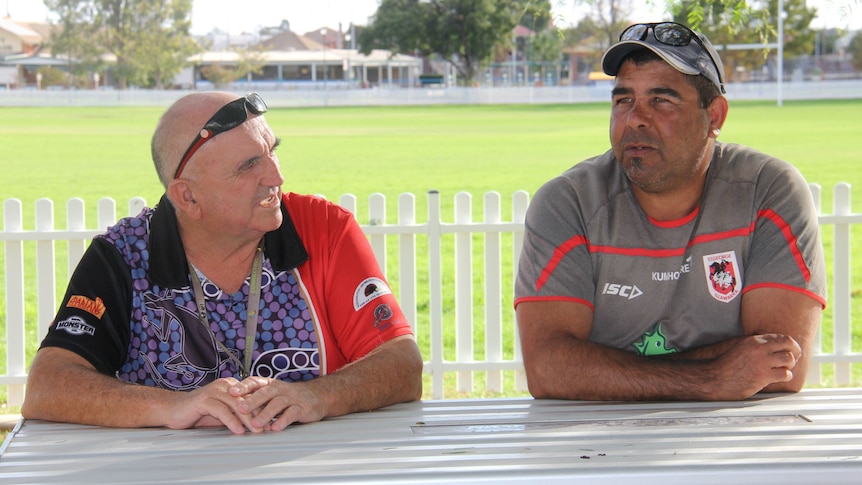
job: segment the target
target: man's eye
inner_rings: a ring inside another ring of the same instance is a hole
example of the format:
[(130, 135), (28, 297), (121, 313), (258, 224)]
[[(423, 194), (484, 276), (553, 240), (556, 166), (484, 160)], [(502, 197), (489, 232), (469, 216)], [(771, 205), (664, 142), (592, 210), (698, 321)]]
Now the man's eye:
[(254, 159), (249, 160), (241, 165), (239, 168), (239, 172), (244, 172), (252, 169), (257, 164), (259, 160), (258, 158), (254, 158)]

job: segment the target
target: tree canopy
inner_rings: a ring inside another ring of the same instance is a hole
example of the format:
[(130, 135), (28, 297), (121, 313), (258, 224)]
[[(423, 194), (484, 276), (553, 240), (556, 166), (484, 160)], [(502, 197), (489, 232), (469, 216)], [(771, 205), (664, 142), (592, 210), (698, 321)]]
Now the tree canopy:
[(546, 24), (550, 18), (550, 2), (546, 0), (382, 0), (372, 23), (359, 35), (360, 51), (368, 55), (373, 49), (388, 49), (395, 52), (410, 53), (425, 56), (437, 55), (454, 66), (466, 85), (471, 85), (483, 65), (487, 63), (500, 45), (512, 43), (512, 31), (525, 16), (529, 16), (531, 23), (535, 18), (544, 19)]
[(105, 63), (105, 55), (113, 55), (117, 62), (112, 71), (116, 77), (114, 83), (117, 88), (124, 88), (130, 85), (161, 88), (187, 64), (186, 59), (202, 49), (190, 36), (192, 0), (44, 0), (46, 7), (58, 17), (61, 28), (51, 39), (50, 44), (55, 55), (60, 54), (76, 62), (70, 67), (72, 75), (80, 77), (90, 72), (97, 72)]

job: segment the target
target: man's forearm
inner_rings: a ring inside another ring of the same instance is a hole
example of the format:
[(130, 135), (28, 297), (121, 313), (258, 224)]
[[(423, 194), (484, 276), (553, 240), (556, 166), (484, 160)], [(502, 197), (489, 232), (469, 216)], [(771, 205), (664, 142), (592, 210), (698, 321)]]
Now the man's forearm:
[(41, 350), (35, 361), (29, 377), (25, 401), (22, 407), (22, 414), (25, 418), (115, 427), (139, 427), (165, 425), (156, 421), (152, 404), (160, 397), (167, 397), (168, 390), (132, 385), (101, 374), (86, 365), (84, 360), (63, 349), (48, 348)]
[(371, 410), (397, 403), (411, 401), (421, 398), (422, 390), (422, 358), (412, 336), (404, 336), (385, 343), (361, 359), (325, 377), (308, 382), (323, 399), (326, 407), (325, 416), (338, 416), (355, 412)]
[(592, 400), (698, 400), (711, 399), (713, 394), (710, 375), (710, 366), (704, 361), (673, 361), (642, 357), (623, 351), (572, 337), (557, 339), (555, 344), (544, 349), (541, 356), (532, 356), (527, 372), (530, 391), (535, 397)]

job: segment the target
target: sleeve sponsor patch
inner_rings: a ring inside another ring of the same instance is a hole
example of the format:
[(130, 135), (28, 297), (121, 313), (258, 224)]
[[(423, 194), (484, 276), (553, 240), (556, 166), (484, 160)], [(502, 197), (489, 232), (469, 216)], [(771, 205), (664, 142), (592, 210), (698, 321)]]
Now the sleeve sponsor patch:
[(98, 297), (94, 300), (84, 296), (76, 295), (71, 296), (67, 304), (67, 307), (81, 309), (101, 319), (106, 309), (106, 307), (100, 297)]
[(85, 334), (93, 336), (95, 332), (95, 328), (87, 323), (81, 318), (76, 316), (73, 316), (57, 323), (55, 328), (58, 330), (63, 330), (72, 335), (83, 335)]
[(375, 277), (370, 277), (361, 282), (356, 289), (354, 295), (354, 309), (358, 311), (370, 302), (383, 295), (390, 294), (392, 293), (387, 284), (382, 279)]

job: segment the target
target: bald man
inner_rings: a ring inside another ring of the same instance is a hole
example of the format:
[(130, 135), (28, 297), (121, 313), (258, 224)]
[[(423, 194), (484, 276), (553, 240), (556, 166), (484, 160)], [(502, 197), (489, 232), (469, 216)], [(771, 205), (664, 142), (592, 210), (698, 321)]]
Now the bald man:
[(31, 367), (22, 414), (25, 418), (116, 427), (166, 427), (175, 429), (224, 426), (236, 433), (282, 430), (294, 422), (304, 423), (421, 398), (422, 359), (410, 326), (393, 295), (360, 227), (347, 210), (319, 198), (282, 192), (283, 177), (276, 151), (279, 141), (265, 120), (266, 104), (257, 93), (241, 97), (222, 91), (183, 96), (162, 115), (152, 139), (152, 158), (166, 193), (156, 206), (124, 220), (95, 237), (70, 280), (65, 297)]

